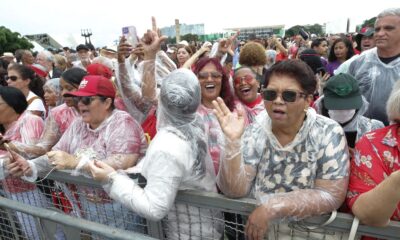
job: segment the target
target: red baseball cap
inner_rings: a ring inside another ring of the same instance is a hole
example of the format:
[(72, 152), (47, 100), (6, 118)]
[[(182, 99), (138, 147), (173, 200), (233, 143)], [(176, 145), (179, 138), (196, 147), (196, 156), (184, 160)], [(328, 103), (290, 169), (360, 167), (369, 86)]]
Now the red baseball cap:
[(84, 97), (85, 96), (102, 96), (106, 97), (115, 98), (116, 92), (111, 80), (108, 79), (102, 76), (88, 75), (89, 76), (85, 76), (81, 82), (77, 91), (69, 92), (63, 95), (67, 97), (70, 96)]
[(113, 73), (112, 72), (108, 67), (102, 64), (98, 63), (94, 63), (87, 66), (86, 69), (88, 73), (88, 75), (99, 75), (105, 77), (109, 79), (111, 79)]

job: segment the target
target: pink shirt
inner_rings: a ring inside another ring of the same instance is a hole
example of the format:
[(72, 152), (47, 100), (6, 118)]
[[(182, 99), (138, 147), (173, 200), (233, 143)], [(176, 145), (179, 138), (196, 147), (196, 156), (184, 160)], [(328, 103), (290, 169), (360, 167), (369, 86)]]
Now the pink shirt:
[(83, 122), (81, 117), (76, 118), (75, 120), (63, 135), (58, 143), (53, 148), (53, 150), (60, 150), (71, 154), (75, 154), (80, 150), (90, 148), (95, 151), (97, 160), (105, 159), (113, 154), (138, 154), (143, 157), (147, 147), (147, 144), (141, 126), (126, 112), (119, 110), (114, 110), (108, 118), (102, 122), (100, 126), (95, 129), (91, 129), (87, 123)]
[[(205, 129), (205, 133), (208, 138), (207, 140), (209, 152), (213, 161), (215, 173), (218, 174), (219, 166), (220, 161), (223, 156), (222, 152), (222, 148), (225, 143), (225, 139), (224, 134), (219, 124), (218, 120), (216, 116), (213, 112), (213, 109), (210, 109), (201, 104), (197, 110), (204, 122)], [(238, 107), (243, 109), (243, 105), (239, 101), (235, 100), (235, 106), (234, 113)], [(243, 116), (245, 117), (245, 122), (246, 126), (249, 124), (247, 116)]]
[[(14, 141), (20, 142), (26, 144), (35, 144), (40, 138), (42, 134), (44, 127), (44, 123), (42, 119), (38, 116), (32, 114), (28, 111), (25, 111), (11, 126), (4, 134), (4, 138)], [(33, 184), (27, 183), (19, 178), (11, 177), (11, 176), (6, 178), (3, 182), (3, 187), (4, 185), (7, 192), (16, 193), (23, 192), (32, 190), (37, 187)], [(4, 155), (8, 152), (0, 150), (0, 155)]]
[(49, 113), (48, 120), (49, 120), (53, 119), (57, 124), (60, 133), (63, 134), (71, 124), (75, 118), (79, 115), (78, 111), (73, 107), (68, 107), (65, 103), (61, 105), (52, 109)]
[[(95, 153), (95, 156), (89, 155), (97, 160), (106, 159), (114, 154), (139, 154), (140, 157), (144, 156), (147, 147), (147, 143), (141, 126), (126, 112), (119, 110), (114, 110), (110, 116), (106, 119), (95, 129), (91, 129), (87, 123), (83, 122), (81, 117), (77, 117), (63, 135), (58, 143), (54, 146), (52, 150), (59, 150), (64, 151), (75, 156), (78, 152), (89, 150)], [(78, 186), (78, 191), (83, 193), (88, 198), (95, 196), (100, 199), (105, 203), (112, 201), (103, 190), (86, 187), (82, 186)], [(120, 163), (114, 162), (117, 166)], [(119, 157), (114, 160), (118, 161)]]

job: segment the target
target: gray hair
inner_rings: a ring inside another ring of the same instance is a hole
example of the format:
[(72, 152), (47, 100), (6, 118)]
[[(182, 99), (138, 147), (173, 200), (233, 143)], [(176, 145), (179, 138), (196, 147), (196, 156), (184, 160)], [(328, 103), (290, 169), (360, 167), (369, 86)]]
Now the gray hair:
[(382, 18), (388, 16), (396, 16), (400, 17), (400, 8), (389, 8), (384, 10), (380, 13), (379, 14), (377, 17), (378, 18)]
[(389, 121), (399, 121), (400, 119), (400, 78), (394, 85), (391, 93), (387, 102), (386, 106), (386, 110), (388, 117)]
[(42, 51), (38, 54), (43, 54), (46, 58), (47, 61), (50, 62), (54, 63), (55, 61), (54, 62), (54, 57), (52, 53), (50, 51), (44, 50)]

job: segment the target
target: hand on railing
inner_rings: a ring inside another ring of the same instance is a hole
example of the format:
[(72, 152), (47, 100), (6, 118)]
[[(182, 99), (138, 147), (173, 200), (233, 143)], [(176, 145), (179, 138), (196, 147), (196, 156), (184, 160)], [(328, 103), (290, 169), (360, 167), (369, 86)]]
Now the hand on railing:
[(90, 161), (89, 163), (89, 167), (92, 174), (93, 178), (94, 179), (101, 182), (107, 182), (109, 178), (110, 175), (114, 172), (115, 172), (114, 168), (103, 162), (94, 160), (96, 161)]
[(77, 166), (79, 162), (79, 159), (78, 159), (74, 156), (63, 151), (51, 151), (47, 153), (48, 159), (50, 164), (54, 166), (57, 170), (70, 169), (75, 169)]
[(6, 148), (8, 152), (9, 156), (9, 160), (5, 162), (4, 163), (9, 173), (10, 174), (15, 177), (28, 176), (32, 174), (32, 171), (28, 163), (28, 161), (18, 154), (10, 149), (9, 149), (6, 144)]
[(245, 232), (248, 240), (260, 240), (264, 239), (264, 237), (268, 229), (268, 226), (272, 219), (269, 216), (267, 210), (266, 212), (264, 206), (259, 206), (253, 211), (249, 217), (245, 228)]

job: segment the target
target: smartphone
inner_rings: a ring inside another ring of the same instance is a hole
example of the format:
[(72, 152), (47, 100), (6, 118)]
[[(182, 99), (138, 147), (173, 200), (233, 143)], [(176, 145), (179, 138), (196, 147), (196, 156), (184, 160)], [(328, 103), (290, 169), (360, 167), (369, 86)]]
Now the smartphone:
[(302, 28), (299, 30), (299, 33), (305, 41), (306, 40), (310, 37), (309, 36), (308, 33)]
[(122, 28), (122, 33), (123, 35), (126, 39), (128, 43), (132, 45), (133, 48), (136, 48), (139, 42), (139, 39), (137, 35), (136, 27), (134, 26), (127, 26)]

